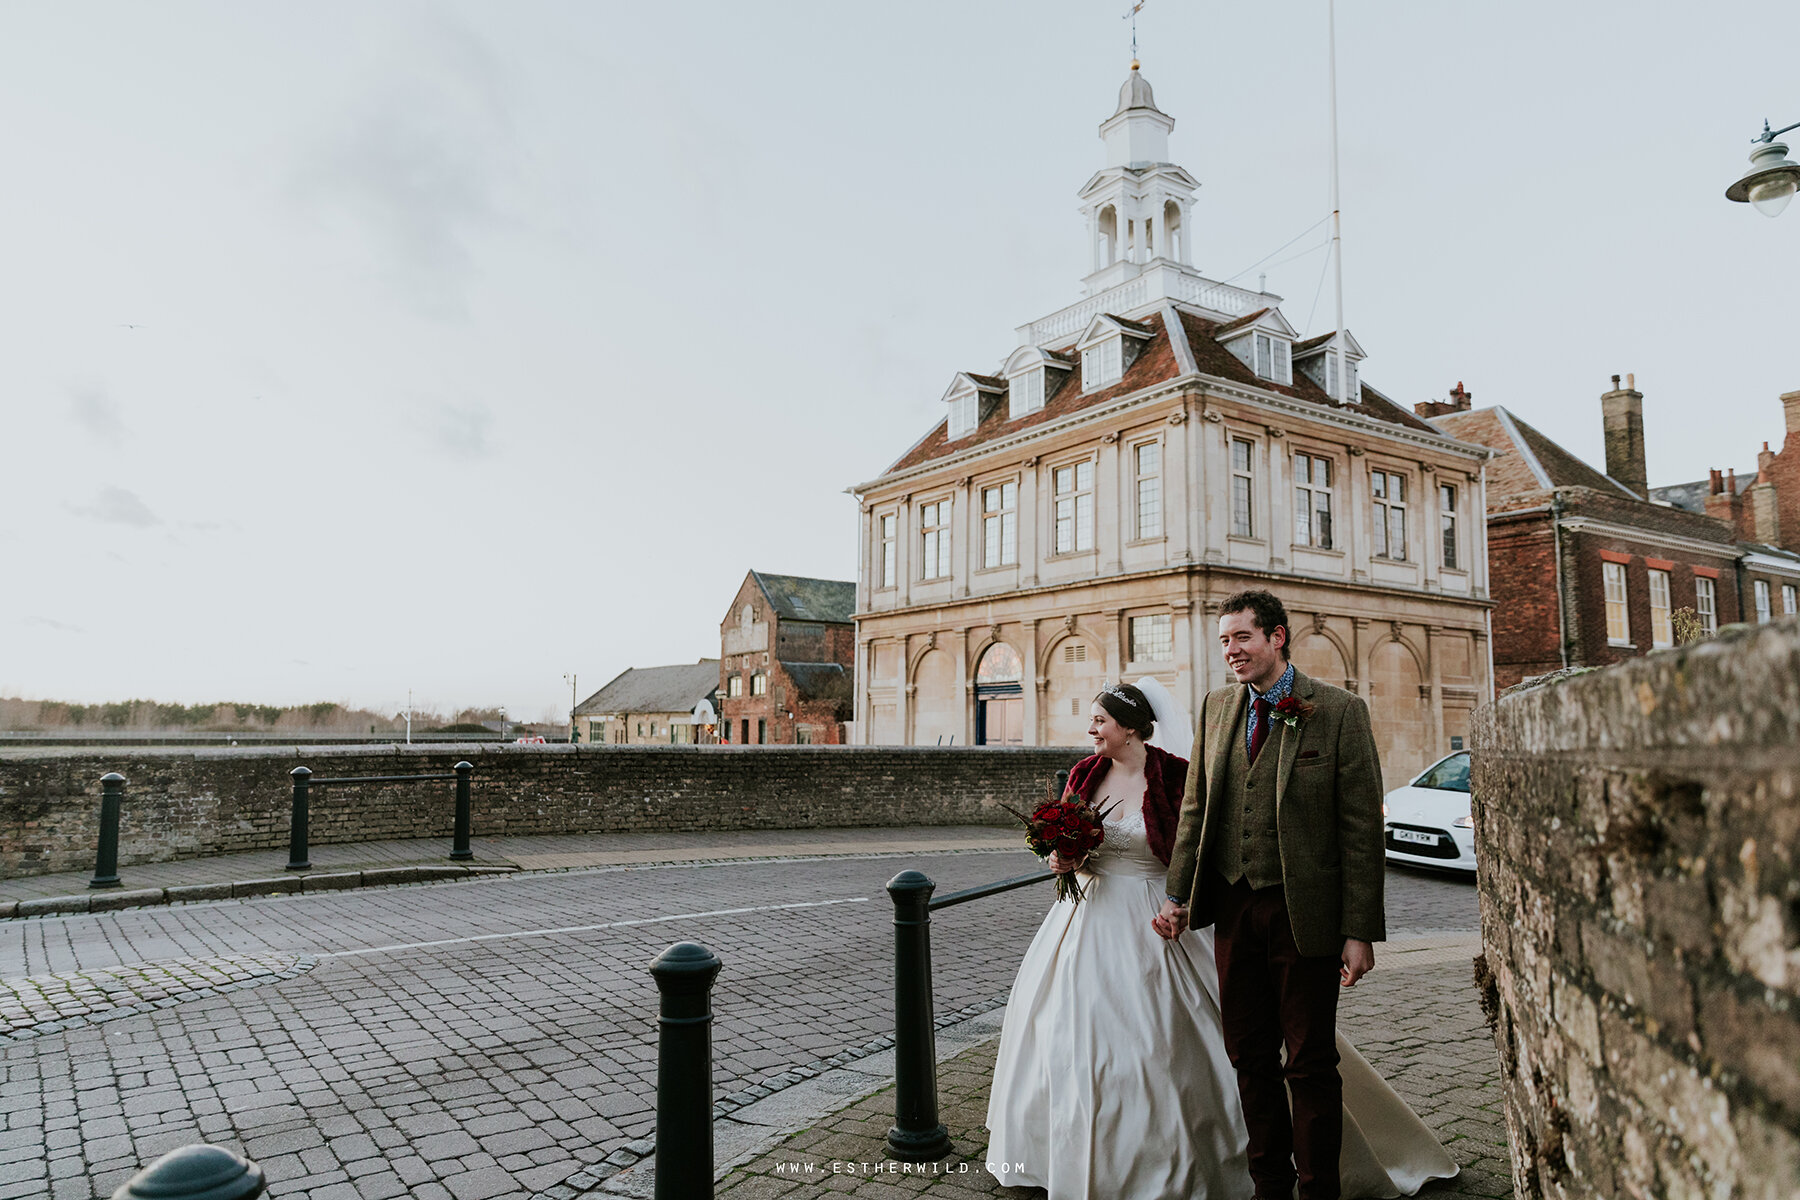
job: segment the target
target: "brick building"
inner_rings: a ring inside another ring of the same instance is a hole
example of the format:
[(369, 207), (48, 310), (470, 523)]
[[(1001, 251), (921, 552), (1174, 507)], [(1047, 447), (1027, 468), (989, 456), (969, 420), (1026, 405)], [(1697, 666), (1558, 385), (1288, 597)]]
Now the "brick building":
[(753, 570), (748, 573), (720, 626), (722, 655), (717, 683), (721, 700), (721, 741), (743, 744), (844, 744), (853, 709), (854, 619), (855, 584), (848, 582), (770, 574)]
[(1099, 127), (1107, 162), (1079, 191), (1092, 259), (1082, 299), (1025, 325), (997, 369), (955, 373), (943, 398), (948, 414), (875, 479), (856, 485), (860, 517), (856, 740), (869, 744), (1083, 745), (1091, 700), (1104, 682), (1155, 675), (1191, 709), (1227, 676), (1215, 641), (1218, 601), (1244, 587), (1269, 587), (1284, 597), (1294, 624), (1293, 659), (1306, 673), (1367, 696), (1390, 787), (1463, 742), (1473, 707), (1491, 695), (1487, 639), (1488, 587), (1482, 492), (1483, 449), (1448, 436), (1360, 379), (1365, 351), (1348, 332), (1305, 337), (1282, 315), (1280, 297), (1208, 279), (1193, 267), (1195, 179), (1168, 159), (1169, 118), (1134, 64), (1113, 114)]
[(645, 668), (629, 668), (573, 709), (577, 731), (588, 744), (605, 745), (711, 744), (715, 741), (719, 660), (702, 659), (695, 663)]
[(1739, 587), (1744, 599), (1744, 620), (1763, 621), (1800, 612), (1800, 390), (1782, 395), (1786, 436), (1781, 451), (1773, 451), (1765, 440), (1753, 472), (1712, 470), (1708, 480), (1650, 489), (1654, 501), (1713, 516), (1730, 526), (1740, 544)]
[(1501, 405), (1475, 410), (1461, 383), (1445, 400), (1415, 406), (1432, 424), (1462, 441), (1478, 443), (1495, 452), (1488, 464), (1487, 527), (1493, 593), (1499, 602), (1493, 617), (1494, 673), (1498, 688), (1568, 666), (1603, 666), (1674, 644), (1674, 611), (1691, 608), (1707, 631), (1754, 616), (1755, 597), (1769, 591), (1779, 599), (1780, 577), (1791, 567), (1800, 579), (1800, 559), (1771, 548), (1743, 546), (1728, 523), (1656, 497), (1647, 484), (1641, 393), (1616, 378), (1601, 400), (1608, 469), (1599, 472)]

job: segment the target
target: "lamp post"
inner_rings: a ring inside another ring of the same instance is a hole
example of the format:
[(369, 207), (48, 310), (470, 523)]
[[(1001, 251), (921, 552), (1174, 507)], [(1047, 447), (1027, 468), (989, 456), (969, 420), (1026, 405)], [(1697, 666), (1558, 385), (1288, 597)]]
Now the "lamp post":
[(571, 704), (569, 720), (570, 728), (569, 742), (573, 744), (576, 740), (576, 718), (575, 709), (577, 705), (577, 674), (572, 672), (564, 675), (563, 679), (570, 684), (571, 692)]
[(1774, 140), (1777, 135), (1800, 128), (1800, 121), (1778, 130), (1771, 130), (1765, 119), (1763, 132), (1753, 140), (1750, 169), (1726, 190), (1726, 198), (1735, 202), (1747, 202), (1764, 215), (1773, 218), (1785, 209), (1800, 185), (1800, 166), (1787, 158), (1788, 145)]

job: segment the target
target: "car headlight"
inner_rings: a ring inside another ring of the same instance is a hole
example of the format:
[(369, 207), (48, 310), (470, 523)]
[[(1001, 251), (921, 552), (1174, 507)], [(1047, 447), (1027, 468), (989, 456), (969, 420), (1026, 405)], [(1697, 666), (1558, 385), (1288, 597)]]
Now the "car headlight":
[(1382, 805), (1382, 814), (1385, 819), (1389, 814), (1389, 810), (1388, 805), (1384, 802)]
[(1465, 815), (1455, 819), (1453, 825), (1459, 828), (1472, 828), (1473, 824), (1472, 815)]

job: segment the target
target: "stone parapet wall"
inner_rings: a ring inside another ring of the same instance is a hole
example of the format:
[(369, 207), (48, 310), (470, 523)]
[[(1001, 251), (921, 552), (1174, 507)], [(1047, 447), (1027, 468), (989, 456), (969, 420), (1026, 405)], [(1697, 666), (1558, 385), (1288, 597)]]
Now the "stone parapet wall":
[[(871, 826), (1010, 824), (1001, 802), (1018, 806), (1041, 798), (1057, 770), (1067, 768), (1087, 752), (1080, 748), (503, 746), (461, 745), (188, 750), (22, 751), (0, 754), (0, 878), (90, 868), (94, 862), (102, 774), (116, 770), (128, 778), (120, 828), (119, 865), (287, 846), (294, 766), (304, 764), (319, 778), (448, 772), (461, 759), (473, 762), (472, 825), (475, 836)], [(310, 843), (451, 836), (455, 782), (315, 787), (310, 794)]]
[(1510, 693), (1477, 715), (1473, 781), (1484, 952), (1476, 970), (1501, 1059), (1518, 1197), (1677, 1196), (1787, 1200), (1800, 1192), (1800, 622), (1789, 620)]

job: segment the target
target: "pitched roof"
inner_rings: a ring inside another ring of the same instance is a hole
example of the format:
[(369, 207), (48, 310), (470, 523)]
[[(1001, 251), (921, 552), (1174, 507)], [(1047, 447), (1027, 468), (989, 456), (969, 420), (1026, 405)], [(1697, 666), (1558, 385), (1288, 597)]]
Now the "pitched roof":
[(1581, 487), (1612, 496), (1639, 499), (1625, 487), (1593, 468), (1501, 405), (1433, 417), (1429, 424), (1459, 440), (1484, 445), (1497, 452), (1488, 465), (1489, 492), (1497, 497), (1564, 488)]
[(852, 623), (855, 609), (855, 582), (772, 574), (753, 570), (751, 573), (781, 619), (833, 623)]
[[(1181, 308), (1169, 306), (1134, 323), (1151, 334), (1118, 381), (1109, 387), (1083, 393), (1078, 375), (1070, 374), (1038, 411), (1014, 420), (1005, 404), (994, 404), (969, 435), (949, 440), (946, 420), (942, 420), (882, 474), (890, 474), (916, 467), (1071, 415), (1178, 378), (1184, 373), (1170, 339), (1169, 318), (1178, 319), (1199, 373), (1334, 409), (1339, 407), (1325, 391), (1302, 373), (1295, 372), (1293, 385), (1280, 385), (1263, 379), (1215, 339), (1221, 330), (1257, 319), (1262, 311), (1224, 323), (1214, 322)], [(1433, 433), (1442, 432), (1365, 384), (1358, 399), (1342, 408), (1390, 424)], [(1074, 358), (1074, 341), (1046, 348), (1062, 356)]]
[(795, 662), (780, 660), (803, 700), (817, 700), (828, 699), (848, 701), (853, 699), (853, 676), (843, 665), (833, 662)]
[[(1650, 499), (1692, 512), (1704, 513), (1706, 500), (1711, 493), (1711, 478), (1691, 482), (1650, 488)], [(1739, 493), (1756, 480), (1758, 472), (1753, 469), (1749, 471), (1736, 473)]]
[(702, 659), (695, 663), (643, 668), (629, 668), (577, 706), (574, 712), (578, 715), (622, 713), (683, 712), (692, 710), (701, 699), (709, 699), (719, 687), (720, 665), (718, 659)]

